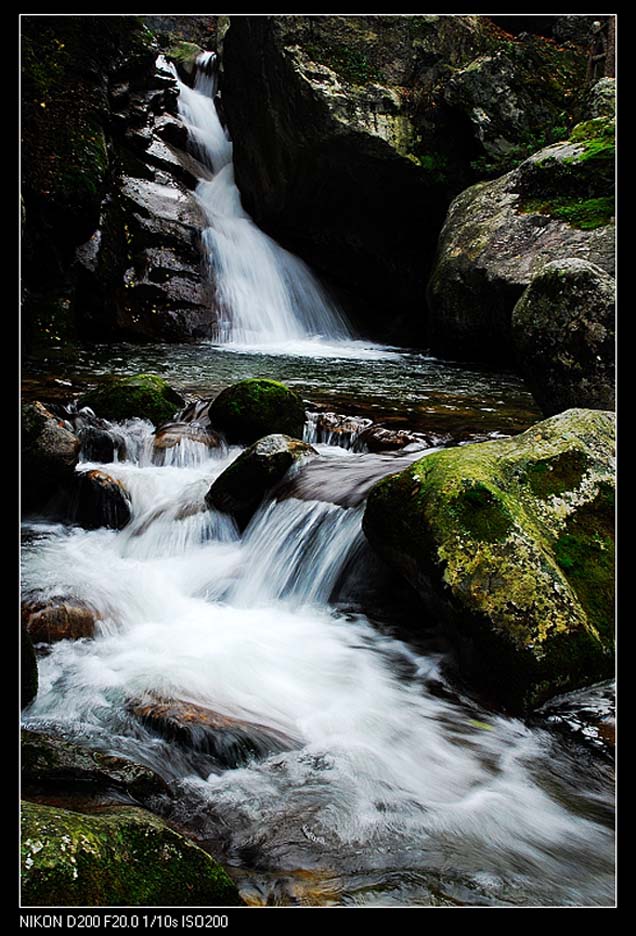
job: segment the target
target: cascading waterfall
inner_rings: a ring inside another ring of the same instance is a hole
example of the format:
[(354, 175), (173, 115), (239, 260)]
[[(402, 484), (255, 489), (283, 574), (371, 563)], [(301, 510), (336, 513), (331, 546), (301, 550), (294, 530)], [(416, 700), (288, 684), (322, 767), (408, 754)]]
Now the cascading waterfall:
[[(612, 899), (612, 838), (603, 791), (580, 789), (577, 758), (561, 751), (557, 774), (553, 769), (554, 738), (519, 721), (486, 712), (459, 696), (432, 690), (443, 684), (439, 655), (421, 652), (373, 627), (359, 608), (330, 605), (333, 590), (345, 565), (354, 577), (361, 564), (361, 508), (292, 497), (264, 504), (241, 538), (231, 519), (204, 509), (204, 495), (211, 481), (236, 457), (238, 450), (211, 450), (195, 442), (170, 464), (157, 466), (148, 455), (152, 427), (139, 421), (118, 428), (126, 441), (127, 458), (101, 467), (128, 487), (132, 500), (132, 522), (121, 532), (36, 524), (26, 530), (40, 535), (24, 551), (24, 591), (85, 599), (101, 614), (95, 639), (58, 642), (40, 661), (40, 693), (25, 714), (26, 726), (56, 732), (151, 766), (173, 784), (176, 796), (168, 815), (222, 845), (228, 863), (280, 872), (304, 868), (328, 876), (339, 901), (369, 903), (374, 892), (407, 903), (427, 902), (437, 886), (476, 903), (609, 903)], [(176, 699), (255, 724), (268, 735), (290, 739), (233, 769), (161, 738), (131, 714), (130, 703), (147, 698)], [(244, 893), (267, 900), (268, 888), (257, 872), (244, 872)], [(331, 484), (342, 494), (342, 471)]]
[(188, 130), (196, 154), (213, 172), (213, 179), (199, 181), (196, 194), (208, 224), (202, 235), (203, 245), (214, 280), (218, 310), (218, 320), (215, 340), (226, 345), (250, 346), (292, 344), (309, 339), (323, 339), (329, 342), (345, 341), (353, 337), (345, 317), (304, 262), (280, 246), (260, 229), (242, 207), (240, 194), (234, 180), (232, 145), (219, 119), (214, 101), (217, 81), (214, 53), (205, 53), (198, 58), (194, 89), (179, 81), (179, 112)]

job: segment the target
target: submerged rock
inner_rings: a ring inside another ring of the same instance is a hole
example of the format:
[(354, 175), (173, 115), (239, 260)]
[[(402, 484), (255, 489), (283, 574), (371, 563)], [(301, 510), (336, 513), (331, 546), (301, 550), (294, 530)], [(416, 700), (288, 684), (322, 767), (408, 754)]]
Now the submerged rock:
[(184, 406), (185, 400), (163, 378), (152, 374), (140, 374), (134, 376), (113, 378), (85, 394), (80, 401), (80, 406), (88, 406), (100, 416), (113, 421), (124, 421), (135, 417), (148, 420), (156, 425), (160, 425), (173, 418), (177, 410)]
[(96, 624), (100, 617), (99, 613), (85, 603), (76, 598), (43, 600), (35, 598), (22, 601), (21, 612), (22, 621), (29, 635), (34, 643), (52, 643), (60, 640), (90, 638), (94, 636)]
[(119, 530), (128, 524), (131, 518), (131, 503), (130, 496), (121, 482), (100, 470), (94, 469), (79, 473), (77, 477), (75, 497), (70, 519), (87, 529), (96, 529), (103, 527)]
[(151, 795), (167, 793), (167, 787), (163, 780), (149, 768), (125, 759), (99, 752), (59, 738), (23, 729), (21, 733), (21, 777), (23, 790), (48, 792), (52, 794), (59, 789), (67, 791), (70, 786), (87, 786), (104, 792), (110, 789), (124, 791), (138, 799), (143, 799)]
[(511, 319), (513, 307), (534, 277), (551, 261), (573, 258), (593, 263), (612, 275), (614, 271), (614, 129), (612, 120), (590, 121), (575, 128), (569, 141), (549, 146), (530, 157), (519, 168), (494, 181), (477, 184), (462, 193), (452, 202), (440, 238), (437, 257), (429, 285), (430, 334), (432, 349), (454, 357), (507, 363), (511, 356)]
[(255, 378), (241, 381), (225, 389), (218, 395), (209, 408), (209, 418), (214, 428), (222, 432), (230, 443), (240, 443), (250, 445), (265, 436), (274, 433), (280, 433), (302, 439), (305, 419), (305, 409), (300, 397), (281, 383), (270, 379)]
[(80, 450), (80, 441), (74, 433), (39, 402), (23, 404), (21, 415), (21, 428), (22, 458), (21, 462), (22, 488), (22, 504), (25, 511), (42, 509), (51, 497), (63, 486), (72, 481)]
[(214, 482), (206, 495), (206, 502), (209, 507), (228, 513), (236, 519), (240, 527), (245, 527), (268, 492), (285, 477), (291, 465), (317, 452), (308, 444), (282, 434), (273, 434), (260, 439), (240, 455)]
[(295, 740), (270, 727), (219, 714), (205, 707), (189, 702), (151, 696), (139, 701), (131, 701), (128, 706), (130, 712), (142, 721), (144, 725), (163, 737), (178, 744), (186, 750), (208, 755), (222, 768), (233, 768), (243, 765), (256, 758), (267, 757), (270, 753), (293, 749), (298, 746)]
[(87, 815), (59, 808), (23, 801), (21, 809), (21, 867), (22, 901), (25, 906), (233, 906), (241, 903), (237, 888), (222, 867), (206, 853), (169, 827), (166, 823), (142, 809), (134, 807), (111, 808), (96, 815)]
[(532, 281), (514, 308), (512, 316), (512, 333), (517, 362), (529, 388), (545, 415), (551, 415), (573, 407), (581, 407), (605, 410), (613, 409), (615, 396), (615, 328), (615, 281), (599, 267), (583, 260), (568, 259), (549, 262)]
[(23, 623), (21, 629), (21, 647), (20, 651), (21, 677), (21, 708), (23, 709), (30, 704), (37, 695), (39, 682), (37, 660), (31, 638)]
[(456, 642), (463, 671), (495, 701), (512, 710), (523, 711), (558, 693), (593, 683), (613, 673), (614, 551), (614, 415), (594, 410), (570, 410), (538, 424), (517, 437), (448, 449), (432, 454), (376, 485), (369, 498), (362, 526), (372, 546), (415, 587), (431, 612), (448, 627)]

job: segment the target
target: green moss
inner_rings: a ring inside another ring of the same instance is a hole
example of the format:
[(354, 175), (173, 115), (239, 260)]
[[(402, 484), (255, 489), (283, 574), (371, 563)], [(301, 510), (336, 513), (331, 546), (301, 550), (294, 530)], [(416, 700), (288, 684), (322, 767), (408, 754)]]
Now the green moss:
[(223, 391), (214, 401), (210, 409), (210, 416), (213, 426), (224, 433), (229, 442), (239, 442), (250, 444), (267, 435), (279, 433), (302, 439), (305, 416), (305, 409), (300, 397), (281, 383), (268, 379), (254, 378), (239, 382)]
[(591, 622), (605, 640), (612, 644), (614, 637), (614, 596), (615, 566), (614, 523), (614, 498), (611, 486), (602, 484), (594, 500), (581, 508), (568, 520), (565, 530), (556, 543), (554, 548), (557, 561), (582, 603)]
[(528, 213), (538, 213), (561, 219), (572, 226), (582, 230), (592, 230), (606, 225), (613, 219), (615, 212), (615, 203), (613, 197), (590, 198), (573, 198), (563, 197), (550, 200), (540, 199), (526, 199), (523, 204), (523, 212)]
[(547, 498), (553, 495), (558, 495), (578, 487), (590, 463), (587, 457), (583, 452), (574, 449), (559, 454), (551, 458), (542, 459), (530, 463), (527, 468), (526, 475), (527, 481), (533, 493), (541, 498)]
[(615, 126), (615, 122), (613, 118), (603, 117), (599, 117), (577, 124), (573, 129), (570, 135), (570, 141), (575, 142), (606, 140), (614, 146)]
[(90, 407), (100, 416), (110, 420), (121, 421), (137, 417), (149, 420), (157, 426), (173, 418), (175, 411), (183, 407), (185, 403), (184, 399), (159, 376), (150, 374), (141, 374), (130, 377), (117, 377), (86, 394), (80, 401), (80, 405)]
[(91, 816), (58, 808), (23, 801), (21, 815), (21, 876), (23, 905), (30, 906), (231, 906), (241, 903), (236, 887), (222, 867), (203, 851), (144, 810), (133, 808), (117, 808)]
[(512, 518), (501, 497), (483, 483), (477, 482), (467, 484), (460, 494), (450, 502), (450, 507), (463, 529), (476, 539), (486, 542), (496, 542), (505, 539), (512, 526)]

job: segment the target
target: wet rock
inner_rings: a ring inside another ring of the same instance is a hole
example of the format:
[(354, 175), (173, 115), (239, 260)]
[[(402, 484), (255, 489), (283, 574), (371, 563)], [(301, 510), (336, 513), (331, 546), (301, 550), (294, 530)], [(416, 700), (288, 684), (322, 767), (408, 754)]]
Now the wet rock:
[(305, 435), (309, 442), (335, 445), (347, 449), (355, 448), (358, 440), (366, 429), (371, 426), (372, 422), (369, 418), (343, 415), (330, 412), (320, 412), (316, 413), (308, 412), (307, 417), (307, 429)]
[(241, 528), (245, 527), (265, 497), (285, 476), (292, 465), (309, 456), (317, 454), (313, 448), (308, 444), (282, 434), (273, 434), (260, 439), (240, 455), (213, 483), (205, 498), (208, 507), (220, 510), (233, 516)]
[(31, 639), (23, 623), (21, 629), (21, 645), (20, 652), (21, 662), (21, 708), (23, 709), (33, 701), (37, 695), (38, 689), (38, 669), (36, 656)]
[(22, 601), (21, 612), (22, 622), (34, 643), (52, 643), (60, 640), (90, 638), (94, 636), (96, 624), (101, 617), (97, 611), (78, 599), (74, 598), (63, 599), (57, 598), (46, 600), (34, 598)]
[(121, 459), (125, 457), (125, 443), (123, 439), (111, 431), (93, 426), (85, 426), (77, 432), (81, 445), (81, 453), (84, 459), (97, 462), (108, 463), (115, 461), (116, 454)]
[(549, 261), (574, 258), (596, 264), (611, 275), (614, 271), (613, 179), (614, 175), (614, 130), (612, 121), (602, 120), (579, 125), (572, 133), (570, 140), (545, 148), (526, 160), (519, 168), (494, 181), (478, 184), (460, 194), (451, 205), (440, 238), (435, 267), (429, 284), (430, 334), (432, 349), (456, 357), (505, 363), (511, 358), (511, 319), (513, 307), (526, 287)]
[(100, 415), (110, 420), (119, 421), (135, 418), (146, 419), (158, 426), (173, 418), (176, 411), (184, 406), (185, 401), (165, 380), (153, 374), (141, 374), (136, 376), (114, 378), (84, 395), (80, 402), (80, 406), (88, 406)]
[(22, 729), (21, 736), (21, 776), (23, 792), (35, 793), (45, 791), (53, 794), (58, 788), (68, 792), (69, 787), (87, 786), (101, 791), (114, 790), (124, 791), (140, 801), (152, 795), (168, 793), (168, 787), (161, 778), (147, 767), (122, 758), (105, 754), (62, 739), (38, 732)]
[(572, 738), (586, 747), (603, 755), (613, 761), (615, 750), (616, 711), (615, 684), (612, 680), (585, 689), (579, 690), (554, 698), (536, 711), (536, 723), (550, 728)]
[(556, 128), (568, 125), (585, 69), (585, 55), (533, 36), (516, 39), (501, 34), (486, 17), (458, 15), (366, 15), (350, 16), (245, 16), (232, 18), (223, 46), (224, 67), (223, 102), (233, 143), (236, 177), (245, 207), (262, 227), (332, 279), (364, 328), (403, 340), (406, 332), (421, 339), (424, 323), (425, 281), (445, 212), (451, 198), (490, 169), (493, 157), (504, 172), (532, 152), (531, 140), (552, 139)]
[(168, 454), (174, 449), (181, 450), (184, 446), (193, 443), (204, 446), (209, 449), (227, 449), (221, 436), (208, 429), (191, 422), (175, 422), (164, 425), (156, 430), (153, 442), (153, 463), (160, 465), (165, 464)]
[(514, 308), (512, 316), (512, 332), (517, 362), (529, 388), (545, 415), (551, 415), (573, 407), (581, 407), (605, 410), (613, 409), (615, 397), (615, 328), (615, 281), (599, 267), (583, 260), (567, 259), (548, 263), (532, 281)]
[(541, 422), (515, 438), (458, 447), (430, 454), (375, 486), (368, 500), (363, 527), (372, 547), (416, 588), (428, 609), (445, 625), (456, 644), (463, 672), (495, 701), (516, 712), (538, 704), (553, 695), (607, 678), (613, 671), (614, 624), (614, 415), (594, 410), (571, 410)]
[(152, 696), (143, 700), (129, 702), (129, 711), (142, 721), (144, 725), (163, 737), (178, 744), (183, 748), (210, 756), (222, 768), (232, 768), (243, 765), (256, 758), (265, 757), (274, 752), (293, 749), (298, 746), (295, 740), (270, 727), (222, 715), (197, 704), (176, 700), (167, 700)]
[(166, 57), (173, 62), (185, 80), (192, 77), (194, 73), (198, 56), (204, 51), (200, 46), (195, 43), (183, 40), (180, 40), (169, 46), (165, 53)]
[(394, 451), (402, 449), (409, 445), (416, 444), (425, 447), (426, 441), (422, 436), (405, 430), (393, 430), (381, 426), (371, 425), (360, 434), (359, 442), (371, 452)]
[(63, 486), (72, 481), (80, 450), (80, 442), (76, 435), (39, 402), (23, 404), (21, 414), (21, 427), (22, 457), (21, 464), (23, 509), (27, 511), (42, 509), (53, 495)]
[(221, 866), (206, 853), (169, 827), (166, 823), (142, 809), (134, 807), (112, 808), (88, 815), (59, 808), (23, 801), (21, 809), (21, 869), (22, 901), (25, 906), (231, 906), (241, 903), (236, 887)]
[(281, 383), (267, 379), (256, 378), (244, 380), (225, 389), (215, 399), (209, 409), (210, 420), (214, 428), (223, 433), (230, 443), (251, 444), (271, 433), (280, 433), (302, 439), (305, 419), (304, 404), (299, 396)]
[(131, 520), (131, 504), (130, 497), (123, 484), (106, 473), (96, 469), (82, 472), (77, 475), (75, 502), (70, 519), (86, 529), (97, 529), (103, 527), (114, 529), (122, 529)]

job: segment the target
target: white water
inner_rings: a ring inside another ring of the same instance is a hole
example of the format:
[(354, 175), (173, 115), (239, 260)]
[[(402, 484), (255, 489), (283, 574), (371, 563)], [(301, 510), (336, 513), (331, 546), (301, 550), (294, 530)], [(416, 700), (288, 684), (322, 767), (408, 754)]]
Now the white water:
[(200, 59), (194, 89), (179, 81), (179, 112), (187, 128), (197, 156), (213, 170), (213, 179), (199, 182), (195, 193), (208, 224), (202, 234), (202, 241), (215, 288), (218, 316), (215, 340), (224, 345), (250, 351), (266, 349), (268, 353), (336, 357), (376, 357), (395, 353), (368, 342), (356, 340), (343, 312), (329, 296), (306, 263), (283, 248), (261, 230), (242, 207), (240, 193), (235, 183), (231, 143), (219, 120), (213, 97), (216, 92), (216, 73), (212, 53), (205, 53)]
[[(137, 423), (121, 430), (138, 438), (135, 459), (100, 467), (124, 482), (132, 497), (133, 520), (122, 532), (41, 527), (46, 540), (24, 551), (24, 590), (84, 598), (103, 614), (96, 639), (56, 643), (40, 661), (41, 689), (25, 716), (28, 726), (57, 730), (96, 746), (140, 760), (181, 785), (176, 812), (186, 823), (196, 815), (214, 838), (222, 829), (233, 855), (257, 844), (258, 862), (275, 867), (336, 867), (356, 869), (451, 869), (473, 888), (514, 901), (608, 904), (611, 900), (611, 829), (554, 798), (537, 776), (538, 764), (550, 770), (551, 740), (516, 720), (481, 713), (463, 703), (441, 699), (428, 690), (429, 680), (440, 678), (439, 661), (375, 630), (361, 613), (339, 614), (328, 602), (343, 566), (361, 568), (360, 508), (346, 510), (332, 504), (291, 499), (264, 505), (241, 539), (230, 519), (203, 510), (203, 497), (212, 479), (237, 455), (237, 449), (219, 455), (196, 443), (172, 465), (154, 467), (146, 456), (150, 430)], [(125, 703), (148, 693), (193, 702), (225, 715), (250, 720), (285, 733), (298, 747), (230, 771), (196, 764), (133, 722)]]

